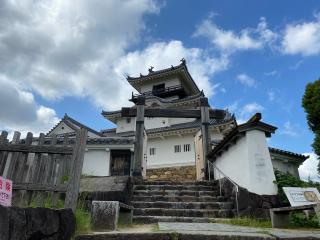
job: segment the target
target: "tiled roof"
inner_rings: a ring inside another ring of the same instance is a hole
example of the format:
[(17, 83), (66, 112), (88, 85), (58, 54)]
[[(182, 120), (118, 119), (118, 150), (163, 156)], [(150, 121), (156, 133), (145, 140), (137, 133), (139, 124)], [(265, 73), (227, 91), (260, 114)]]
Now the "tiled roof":
[(182, 61), (181, 64), (180, 64), (176, 66), (171, 66), (170, 68), (166, 68), (161, 70), (154, 71), (150, 69), (149, 68), (149, 73), (146, 75), (142, 75), (141, 73), (139, 77), (135, 77), (127, 76), (127, 79), (130, 83), (130, 81), (139, 80), (145, 79), (150, 77), (153, 76), (165, 73), (169, 73), (175, 70), (182, 69), (183, 69), (185, 65), (185, 61)]
[(101, 144), (118, 145), (128, 144), (132, 144), (134, 143), (134, 139), (130, 138), (112, 137), (103, 137), (101, 138), (89, 138), (87, 139), (87, 143), (88, 145)]
[(101, 115), (102, 114), (104, 116), (116, 114), (121, 114), (121, 110), (118, 110), (114, 111), (102, 111)]
[(269, 147), (269, 151), (275, 153), (281, 154), (282, 155), (286, 155), (292, 157), (299, 158), (303, 160), (305, 160), (310, 157), (308, 156), (307, 156), (300, 154), (289, 151), (284, 150), (271, 147)]
[[(70, 123), (79, 127), (80, 128), (84, 128), (88, 130), (88, 131), (93, 133), (99, 136), (101, 136), (101, 133), (81, 123), (72, 118), (66, 114), (65, 114), (63, 118), (45, 135), (49, 135), (61, 122), (66, 122), (66, 121)], [(72, 128), (75, 130), (78, 130), (74, 128)]]

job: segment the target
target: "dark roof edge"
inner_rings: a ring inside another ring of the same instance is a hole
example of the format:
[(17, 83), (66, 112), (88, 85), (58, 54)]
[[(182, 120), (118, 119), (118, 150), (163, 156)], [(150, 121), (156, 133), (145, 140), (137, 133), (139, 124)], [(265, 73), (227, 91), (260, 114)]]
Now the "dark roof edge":
[(289, 151), (284, 150), (276, 148), (270, 147), (269, 146), (269, 151), (275, 153), (283, 155), (286, 155), (290, 157), (298, 158), (304, 161), (305, 160), (309, 158), (309, 156), (307, 156), (300, 154)]

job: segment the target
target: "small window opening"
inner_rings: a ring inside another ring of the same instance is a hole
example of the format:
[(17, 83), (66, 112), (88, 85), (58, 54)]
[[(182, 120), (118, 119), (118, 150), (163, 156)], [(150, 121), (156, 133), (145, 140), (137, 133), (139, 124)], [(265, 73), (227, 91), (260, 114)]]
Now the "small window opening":
[(181, 152), (181, 145), (175, 145), (174, 148), (174, 152), (176, 153)]

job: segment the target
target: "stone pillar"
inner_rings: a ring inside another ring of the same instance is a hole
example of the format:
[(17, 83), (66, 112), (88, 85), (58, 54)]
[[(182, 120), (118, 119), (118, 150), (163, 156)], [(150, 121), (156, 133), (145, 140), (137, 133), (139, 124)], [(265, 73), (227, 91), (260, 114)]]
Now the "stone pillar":
[(137, 100), (136, 107), (137, 107), (136, 124), (135, 134), (134, 153), (134, 159), (132, 172), (132, 176), (142, 176), (142, 171), (143, 151), (143, 142), (144, 122), (144, 115), (145, 101), (145, 97), (143, 96), (139, 96)]
[(211, 138), (209, 130), (210, 119), (209, 112), (209, 106), (208, 99), (204, 97), (200, 98), (201, 121), (201, 127), (203, 146), (203, 155), (205, 176), (207, 177), (208, 175), (208, 171), (207, 156), (208, 154), (211, 150)]
[(91, 218), (91, 225), (93, 230), (96, 231), (116, 230), (119, 217), (119, 210), (120, 206), (118, 201), (92, 201)]

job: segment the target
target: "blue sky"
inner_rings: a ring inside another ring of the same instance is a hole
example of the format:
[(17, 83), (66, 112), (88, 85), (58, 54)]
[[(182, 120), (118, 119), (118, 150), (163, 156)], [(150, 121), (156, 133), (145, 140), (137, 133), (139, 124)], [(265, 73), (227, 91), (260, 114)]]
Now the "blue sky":
[(23, 131), (46, 132), (66, 113), (81, 122), (97, 130), (114, 127), (99, 115), (102, 110), (114, 110), (129, 104), (127, 100), (133, 90), (125, 81), (124, 74), (136, 75), (146, 72), (151, 65), (158, 69), (178, 64), (182, 57), (186, 58), (188, 67), (195, 80), (208, 96), (212, 106), (216, 108), (227, 108), (236, 115), (239, 122), (245, 121), (257, 111), (262, 112), (264, 121), (278, 127), (276, 134), (268, 141), (271, 146), (302, 153), (311, 153), (312, 134), (308, 129), (304, 112), (301, 106), (301, 100), (306, 84), (319, 78), (320, 54), (320, 1), (154, 1), (150, 0), (130, 1), (42, 1), (38, 2), (1, 0), (0, 13), (0, 83), (3, 87), (1, 92), (0, 127), (11, 131), (17, 129)]

